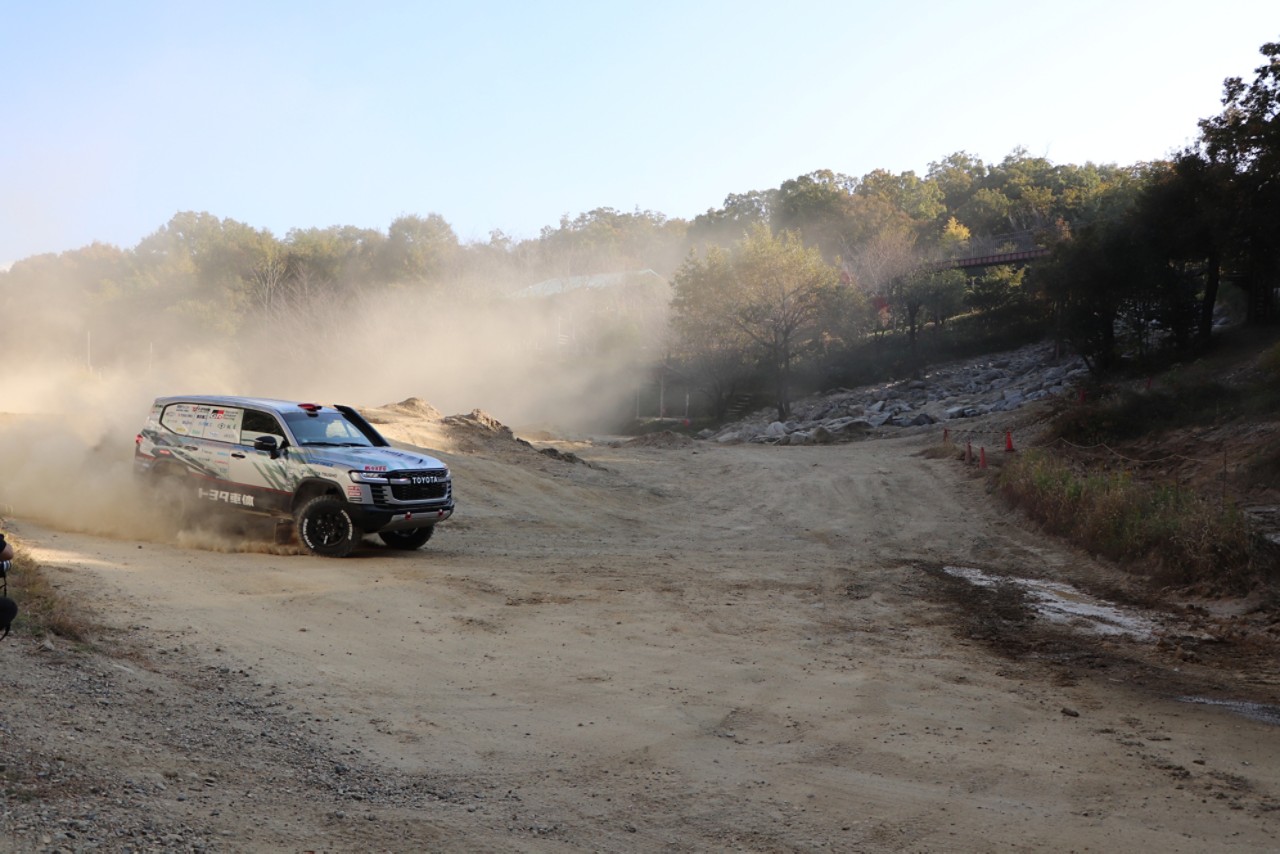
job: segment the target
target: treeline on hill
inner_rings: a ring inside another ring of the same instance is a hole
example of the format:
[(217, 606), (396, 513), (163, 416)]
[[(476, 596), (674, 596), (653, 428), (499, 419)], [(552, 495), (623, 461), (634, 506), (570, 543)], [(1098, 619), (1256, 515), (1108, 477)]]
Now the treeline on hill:
[[(591, 348), (634, 347), (637, 366), (702, 395), (703, 413), (719, 418), (743, 395), (767, 395), (784, 419), (796, 393), (918, 372), (927, 361), (1054, 336), (1103, 373), (1126, 356), (1205, 347), (1221, 293), (1234, 292), (1249, 323), (1274, 322), (1280, 254), (1280, 45), (1266, 43), (1255, 81), (1226, 80), (1222, 114), (1201, 121), (1199, 143), (1168, 160), (1131, 165), (1059, 165), (1017, 149), (995, 165), (960, 152), (930, 164), (925, 175), (876, 170), (859, 178), (824, 170), (797, 177), (773, 189), (729, 195), (722, 206), (687, 221), (652, 212), (595, 209), (520, 241), (495, 231), (487, 242), (462, 243), (440, 214), (401, 216), (384, 231), (350, 226), (291, 230), (283, 237), (207, 213), (182, 212), (130, 250), (103, 245), (25, 259), (0, 275), (0, 291), (10, 316), (46, 319), (21, 326), (0, 347), (54, 355), (78, 350), (90, 326), (99, 361), (136, 349), (141, 336), (154, 345), (189, 338), (192, 328), (225, 341), (323, 305), (340, 308), (373, 294), (437, 295), (481, 310), (538, 281), (650, 269), (673, 284), (670, 326), (598, 316), (596, 323), (630, 323), (647, 336), (594, 334)], [(1038, 248), (1052, 251), (1039, 263), (960, 268), (957, 260)], [(92, 318), (117, 318), (105, 328)]]

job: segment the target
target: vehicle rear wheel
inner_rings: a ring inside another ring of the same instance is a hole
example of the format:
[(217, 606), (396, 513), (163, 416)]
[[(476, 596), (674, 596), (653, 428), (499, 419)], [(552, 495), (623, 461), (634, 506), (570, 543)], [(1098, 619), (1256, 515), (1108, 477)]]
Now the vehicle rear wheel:
[(150, 482), (152, 497), (166, 519), (170, 520), (179, 527), (185, 527), (194, 520), (197, 500), (197, 487), (195, 482), (170, 466), (157, 473)]
[(418, 549), (431, 539), (435, 526), (426, 526), (426, 527), (404, 531), (385, 531), (378, 534), (379, 538), (390, 548), (404, 550), (414, 550)]
[(361, 536), (344, 500), (330, 495), (322, 495), (308, 500), (296, 513), (296, 528), (298, 539), (307, 550), (317, 555), (328, 557), (345, 557), (353, 551)]

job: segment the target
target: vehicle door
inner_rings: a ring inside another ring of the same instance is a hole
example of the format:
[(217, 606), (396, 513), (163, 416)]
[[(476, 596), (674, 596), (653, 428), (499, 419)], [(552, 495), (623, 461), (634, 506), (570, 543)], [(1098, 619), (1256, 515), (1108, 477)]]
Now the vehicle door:
[[(231, 503), (239, 503), (247, 509), (289, 512), (298, 477), (291, 469), (289, 457), (286, 451), (286, 433), (278, 418), (271, 412), (245, 407), (238, 425), (238, 435), (230, 454), (230, 478), (234, 492), (230, 497)], [(274, 438), (277, 453), (254, 448), (256, 440), (266, 437)]]

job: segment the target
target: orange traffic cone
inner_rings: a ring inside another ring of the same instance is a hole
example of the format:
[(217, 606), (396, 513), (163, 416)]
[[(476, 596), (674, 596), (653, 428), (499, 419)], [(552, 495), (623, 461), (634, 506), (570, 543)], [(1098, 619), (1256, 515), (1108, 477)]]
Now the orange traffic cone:
[(1006, 435), (1005, 452), (1014, 452), (1015, 450), (1012, 438), (1011, 431), (1007, 431)]

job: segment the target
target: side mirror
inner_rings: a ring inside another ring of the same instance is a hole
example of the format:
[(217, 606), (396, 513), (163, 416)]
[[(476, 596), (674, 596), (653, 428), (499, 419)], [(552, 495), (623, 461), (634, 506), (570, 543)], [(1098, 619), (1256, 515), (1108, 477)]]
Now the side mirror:
[(271, 458), (274, 459), (278, 457), (280, 449), (277, 438), (274, 436), (268, 435), (259, 437), (254, 440), (253, 446), (255, 450), (269, 452)]

